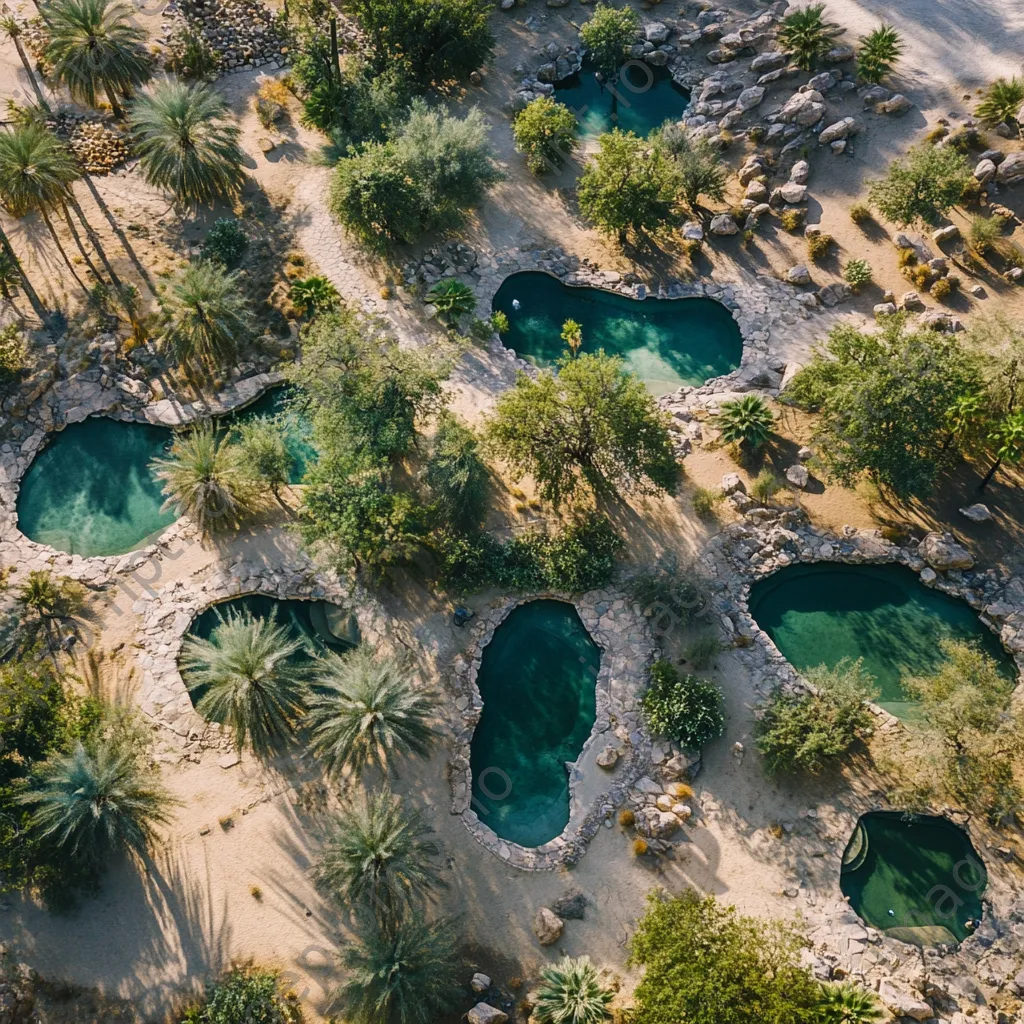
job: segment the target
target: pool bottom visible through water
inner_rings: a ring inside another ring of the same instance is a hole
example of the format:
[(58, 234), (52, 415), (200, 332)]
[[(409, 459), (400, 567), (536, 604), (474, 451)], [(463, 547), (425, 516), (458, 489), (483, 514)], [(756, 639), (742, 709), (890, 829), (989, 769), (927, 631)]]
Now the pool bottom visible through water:
[(915, 718), (915, 705), (906, 698), (900, 679), (934, 672), (943, 661), (939, 641), (944, 638), (977, 642), (1000, 666), (1009, 679), (1015, 678), (1015, 668), (995, 635), (984, 626), (967, 603), (924, 586), (912, 570), (898, 565), (853, 565), (820, 563), (788, 566), (752, 585), (748, 604), (751, 615), (795, 668), (803, 671), (823, 663), (832, 667), (843, 658), (862, 658), (865, 670), (873, 676), (881, 695), (878, 704), (900, 718)]
[(473, 781), (473, 807), (481, 820), (500, 837), (526, 847), (540, 846), (561, 834), (569, 820), (569, 790), (566, 763), (576, 761), (592, 729), (596, 715), (596, 682), (601, 655), (572, 605), (555, 600), (535, 600), (515, 608), (499, 626), (483, 651), (477, 681), (484, 707), (471, 743), (471, 770)]
[(863, 815), (844, 854), (839, 886), (855, 912), (870, 925), (896, 938), (922, 945), (965, 940), (973, 931), (966, 922), (981, 920), (982, 896), (988, 879), (985, 867), (964, 831), (945, 818), (928, 816), (907, 817), (899, 812), (876, 812)]
[(730, 372), (739, 365), (742, 354), (742, 336), (729, 310), (721, 304), (706, 298), (662, 299), (654, 297), (639, 300), (600, 289), (570, 286), (543, 272), (528, 271), (509, 275), (493, 297), (493, 308), (506, 314), (511, 328), (501, 337), (504, 344), (541, 368), (551, 368), (567, 349), (561, 335), (563, 323), (570, 318), (582, 324), (583, 353), (603, 349), (607, 354), (623, 357), (625, 368), (639, 376), (654, 395), (663, 395), (685, 385), (700, 385), (710, 378)]

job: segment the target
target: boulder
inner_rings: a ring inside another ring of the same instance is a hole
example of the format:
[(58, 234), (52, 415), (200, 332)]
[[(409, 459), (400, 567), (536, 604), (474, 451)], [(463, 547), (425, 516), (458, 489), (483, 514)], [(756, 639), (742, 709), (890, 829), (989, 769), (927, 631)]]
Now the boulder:
[(910, 291), (902, 295), (901, 302), (901, 306), (905, 309), (921, 309), (925, 307), (917, 291)]
[(670, 836), (678, 830), (680, 823), (678, 818), (670, 811), (662, 811), (655, 807), (645, 807), (637, 813), (636, 823), (637, 831), (645, 837), (658, 839)]
[(1014, 152), (1008, 154), (999, 166), (996, 172), (996, 180), (1002, 184), (1014, 185), (1024, 180), (1024, 152)]
[(610, 770), (617, 764), (621, 752), (614, 746), (608, 745), (596, 756), (596, 763), (599, 767)]
[(807, 160), (800, 160), (795, 163), (791, 169), (788, 181), (801, 185), (805, 185), (809, 177), (810, 169)]
[(745, 112), (758, 106), (763, 100), (765, 93), (765, 88), (758, 86), (754, 86), (743, 90), (736, 99), (735, 111)]
[(834, 87), (837, 83), (837, 76), (831, 72), (823, 72), (810, 78), (806, 85), (807, 89), (825, 92)]
[(873, 310), (873, 314), (877, 320), (880, 317), (893, 315), (897, 312), (897, 308), (895, 304), (891, 302), (885, 302), (874, 305)]
[(551, 945), (559, 940), (564, 930), (564, 922), (552, 910), (542, 906), (537, 912), (533, 921), (533, 929), (538, 942), (543, 946)]
[(745, 193), (745, 198), (752, 201), (756, 204), (767, 201), (769, 193), (766, 185), (760, 179), (755, 179), (748, 184)]
[(783, 68), (787, 62), (786, 54), (778, 51), (773, 51), (759, 54), (751, 60), (750, 71), (760, 73)]
[(546, 83), (553, 83), (557, 77), (557, 68), (555, 62), (548, 62), (537, 68), (536, 75), (538, 81)]
[(739, 475), (735, 473), (728, 473), (722, 477), (720, 485), (723, 494), (727, 496), (737, 492), (746, 493), (745, 485)]
[(909, 1017), (915, 1020), (925, 1020), (933, 1017), (934, 1013), (930, 1005), (914, 993), (900, 987), (888, 979), (883, 979), (880, 984), (878, 992), (879, 998), (884, 1005), (897, 1017)]
[(974, 566), (974, 559), (968, 550), (961, 545), (949, 533), (929, 532), (918, 546), (918, 554), (934, 569), (942, 571), (953, 569), (968, 569)]
[(712, 220), (710, 226), (710, 233), (721, 236), (733, 235), (737, 233), (739, 229), (734, 219), (728, 214), (718, 214)]
[(825, 113), (826, 107), (821, 93), (814, 90), (794, 94), (784, 105), (778, 115), (778, 120), (785, 123), (793, 123), (804, 126), (808, 126), (817, 122)]
[(798, 463), (787, 468), (785, 475), (788, 482), (799, 489), (804, 489), (808, 484), (810, 476), (807, 467)]
[(817, 293), (820, 302), (827, 307), (834, 307), (852, 295), (852, 291), (849, 285), (844, 282), (837, 282), (826, 286), (820, 289)]
[(669, 54), (662, 49), (657, 49), (649, 53), (645, 54), (644, 60), (651, 66), (660, 67), (668, 66)]
[(752, 180), (765, 174), (766, 172), (764, 157), (759, 156), (751, 156), (745, 163), (738, 173), (739, 180), (741, 185), (746, 186)]
[(485, 974), (477, 972), (473, 974), (470, 984), (471, 990), (479, 995), (485, 992), (491, 987), (491, 978)]
[(796, 265), (787, 272), (787, 280), (794, 285), (806, 285), (811, 283), (811, 275), (806, 265)]
[(831, 65), (842, 63), (853, 59), (855, 55), (855, 50), (853, 46), (846, 44), (838, 44), (826, 52), (823, 59), (824, 63)]
[(912, 239), (904, 232), (897, 232), (893, 239), (893, 244), (899, 249), (914, 249), (915, 245)]
[(751, 209), (744, 225), (744, 230), (752, 230), (756, 228), (759, 222), (760, 218), (766, 215), (770, 212), (770, 207), (768, 203), (760, 203)]
[(982, 503), (977, 503), (970, 506), (959, 509), (960, 514), (972, 522), (978, 523), (988, 521), (992, 519), (992, 513), (989, 507)]
[(501, 1010), (481, 1001), (466, 1014), (466, 1018), (469, 1024), (505, 1024), (508, 1020), (508, 1015)]
[(830, 144), (830, 148), (834, 155), (839, 155), (845, 152), (848, 143), (846, 139), (834, 141)]
[(846, 117), (830, 125), (819, 134), (819, 144), (829, 144), (838, 140), (844, 140), (851, 136), (859, 133), (861, 127), (854, 117)]
[(985, 158), (979, 161), (974, 170), (974, 177), (983, 184), (987, 183), (995, 177), (997, 170), (996, 164), (990, 159)]
[(940, 228), (933, 232), (932, 237), (935, 242), (940, 244), (957, 240), (960, 236), (960, 230), (958, 226), (952, 224)]
[(807, 190), (806, 186), (793, 181), (790, 181), (780, 187), (776, 191), (786, 204), (793, 205), (804, 203), (807, 199)]
[(670, 34), (670, 30), (667, 25), (662, 22), (656, 21), (644, 24), (644, 36), (647, 41), (657, 45), (667, 41)]
[(904, 113), (911, 108), (912, 104), (910, 100), (905, 96), (901, 94), (896, 94), (890, 99), (876, 105), (875, 109), (877, 113), (885, 114), (900, 115)]
[(893, 95), (892, 91), (880, 85), (875, 85), (860, 90), (859, 93), (863, 101), (865, 107), (872, 107), (881, 102), (889, 100)]

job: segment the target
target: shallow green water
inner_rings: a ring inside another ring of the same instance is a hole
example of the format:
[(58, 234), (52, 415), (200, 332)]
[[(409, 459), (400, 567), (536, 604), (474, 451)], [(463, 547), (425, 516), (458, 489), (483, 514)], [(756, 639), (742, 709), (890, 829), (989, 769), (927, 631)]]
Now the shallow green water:
[(507, 616), (483, 652), (477, 681), (484, 707), (472, 741), (473, 810), (499, 836), (527, 847), (542, 845), (560, 834), (569, 820), (569, 787), (565, 763), (575, 761), (591, 731), (596, 715), (595, 685), (601, 656), (572, 605), (554, 600), (536, 600), (520, 606)]
[[(563, 323), (572, 318), (582, 325), (584, 352), (595, 352), (600, 349), (623, 358), (626, 368), (641, 378), (654, 395), (665, 394), (683, 385), (698, 385), (738, 367), (742, 354), (742, 340), (737, 324), (728, 310), (716, 301), (702, 298), (637, 300), (600, 289), (568, 286), (547, 273), (528, 271), (508, 276), (493, 298), (493, 308), (507, 314), (511, 329), (502, 336), (504, 344), (541, 368), (551, 367), (567, 350), (560, 336)], [(512, 304), (515, 299), (521, 304), (518, 310)]]
[(636, 59), (626, 63), (622, 72), (614, 81), (602, 87), (595, 76), (595, 68), (586, 62), (579, 73), (555, 85), (554, 98), (572, 109), (580, 124), (580, 134), (593, 139), (617, 127), (644, 137), (669, 119), (676, 121), (681, 118), (689, 102), (689, 93), (673, 82), (670, 72), (664, 67), (654, 68)]
[(844, 854), (840, 885), (853, 910), (867, 923), (900, 939), (922, 945), (964, 940), (972, 932), (965, 923), (980, 919), (982, 911), (981, 897), (987, 883), (987, 872), (965, 831), (943, 817), (919, 816), (906, 820), (900, 812), (877, 811), (862, 816)]
[(929, 674), (942, 662), (939, 639), (974, 640), (998, 662), (1009, 678), (1016, 678), (1015, 667), (995, 636), (966, 603), (924, 586), (910, 569), (895, 565), (863, 566), (819, 563), (786, 567), (751, 586), (749, 604), (751, 615), (795, 668), (802, 670), (824, 663), (831, 667), (844, 657), (863, 658), (865, 669), (874, 676), (881, 694), (880, 705), (899, 717), (913, 717), (914, 705), (906, 700), (900, 677)]
[[(136, 423), (124, 423), (103, 417), (93, 417), (59, 431), (33, 462), (22, 480), (17, 503), (18, 527), (31, 540), (86, 557), (121, 554), (140, 547), (174, 521), (174, 510), (162, 511), (162, 489), (148, 468), (151, 460), (166, 453), (173, 436), (168, 428)], [(291, 482), (298, 482), (315, 453), (308, 443), (309, 425), (288, 410), (286, 389), (278, 386), (247, 407), (222, 419), (226, 425), (257, 415), (286, 415), (289, 426), (289, 447), (296, 461)]]

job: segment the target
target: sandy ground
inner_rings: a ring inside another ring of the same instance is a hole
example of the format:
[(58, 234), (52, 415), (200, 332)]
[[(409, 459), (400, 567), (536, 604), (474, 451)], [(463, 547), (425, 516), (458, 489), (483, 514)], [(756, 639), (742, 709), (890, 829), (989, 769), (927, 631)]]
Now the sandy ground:
[[(332, 953), (346, 929), (345, 917), (321, 902), (308, 879), (325, 821), (324, 794), (309, 766), (298, 762), (270, 772), (248, 758), (225, 772), (209, 752), (198, 762), (168, 763), (162, 773), (181, 804), (165, 842), (141, 868), (122, 863), (107, 875), (100, 895), (71, 916), (55, 917), (22, 900), (0, 903), (0, 939), (12, 938), (43, 974), (130, 998), (146, 1015), (162, 1016), (179, 997), (232, 959), (250, 957), (285, 969), (315, 1015), (325, 1012), (338, 975)], [(600, 965), (622, 970), (625, 941), (650, 887), (696, 885), (753, 913), (790, 915), (795, 905), (781, 891), (802, 878), (834, 884), (845, 835), (821, 837), (800, 810), (858, 810), (877, 797), (871, 777), (826, 780), (803, 789), (766, 783), (753, 752), (737, 759), (731, 744), (748, 743), (758, 683), (728, 654), (719, 657), (713, 674), (726, 688), (729, 718), (725, 736), (709, 746), (697, 788), (698, 815), (678, 858), (652, 867), (634, 859), (618, 827), (601, 832), (575, 870), (533, 875), (515, 872), (484, 851), (448, 813), (443, 748), (430, 761), (406, 765), (396, 787), (426, 811), (438, 832), (450, 887), (439, 909), (455, 914), (479, 965), (501, 982), (533, 976), (541, 963), (564, 953), (589, 953)], [(812, 191), (823, 228), (836, 236), (844, 254), (869, 257), (881, 285), (907, 291), (885, 230), (866, 234), (850, 223), (846, 211), (887, 161), (917, 139), (938, 116), (967, 109), (962, 96), (999, 74), (1013, 74), (1024, 45), (1024, 9), (1014, 0), (886, 0), (831, 0), (830, 13), (857, 36), (883, 17), (899, 25), (910, 44), (896, 83), (918, 106), (902, 120), (875, 121), (850, 158), (813, 154)], [(555, 13), (533, 1), (509, 15), (495, 15), (499, 41), (496, 65), (463, 102), (480, 102), (493, 124), (494, 155), (509, 175), (466, 232), (470, 242), (490, 246), (556, 243), (609, 267), (678, 272), (670, 255), (626, 256), (577, 221), (564, 193), (576, 172), (548, 181), (528, 176), (512, 146), (504, 108), (516, 76), (512, 68), (552, 39), (569, 39), (585, 12), (575, 5)], [(260, 129), (249, 106), (260, 76), (253, 73), (222, 78), (220, 85), (240, 115), (252, 182), (248, 198), (263, 194), (281, 214), (283, 232), (333, 270), (342, 262), (352, 286), (370, 294), (383, 278), (323, 222), (319, 197), (326, 172), (307, 163), (319, 140), (293, 123), (285, 127), (287, 139), (267, 158), (259, 150)], [(183, 253), (179, 235), (194, 243), (221, 210), (184, 218), (132, 173), (95, 179), (100, 196), (125, 227), (126, 244), (154, 275), (170, 269)], [(686, 489), (679, 497), (614, 510), (636, 558), (695, 549), (707, 528), (693, 517)], [(449, 622), (447, 605), (409, 581), (383, 595), (396, 620), (421, 647), (428, 675), (442, 670), (465, 639)], [(217, 558), (238, 554), (280, 565), (295, 539), (276, 525), (247, 531), (215, 550), (191, 544), (183, 558), (161, 565), (160, 587), (188, 578)], [(782, 271), (803, 258), (802, 241), (774, 231), (748, 253), (733, 240), (720, 245), (705, 272), (717, 279)], [(575, 885), (591, 900), (584, 921), (571, 921), (558, 948), (541, 951), (529, 930), (534, 910)], [(870, 494), (829, 488), (802, 497), (817, 522), (830, 526), (877, 523)], [(474, 348), (456, 372), (457, 408), (476, 414), (508, 371)], [(44, 271), (57, 298), (68, 285), (44, 230), (30, 218), (18, 223), (1, 218), (33, 272)], [(120, 648), (128, 671), (137, 619), (123, 600), (120, 613), (99, 611), (103, 649)], [(689, 481), (711, 487), (733, 466), (726, 452), (701, 449), (686, 462)], [(996, 538), (967, 536), (995, 558), (1021, 546), (1012, 526), (1022, 518), (1009, 503)], [(0, 45), (0, 94), (16, 97), (28, 89), (13, 48)], [(119, 270), (141, 279), (95, 205), (87, 205)], [(965, 302), (965, 314), (996, 303), (1013, 312), (1021, 300), (993, 283), (989, 300)], [(394, 301), (390, 311), (415, 329), (415, 310)], [(796, 824), (782, 841), (767, 830), (781, 821)], [(1016, 501), (1010, 485), (999, 485), (993, 503)], [(868, 313), (875, 295), (866, 293), (853, 308)], [(834, 855), (814, 858), (809, 851), (822, 841)], [(839, 262), (822, 270), (818, 284), (835, 277)], [(524, 27), (527, 13), (539, 17), (539, 32)], [(787, 436), (799, 440), (803, 427), (795, 422)], [(94, 200), (79, 187), (83, 205)]]

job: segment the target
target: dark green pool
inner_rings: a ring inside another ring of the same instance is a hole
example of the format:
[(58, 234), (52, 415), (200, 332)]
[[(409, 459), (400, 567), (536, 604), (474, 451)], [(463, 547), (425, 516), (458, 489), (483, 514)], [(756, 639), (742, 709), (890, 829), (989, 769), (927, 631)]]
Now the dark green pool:
[[(53, 436), (49, 444), (35, 459), (22, 480), (17, 502), (18, 526), (32, 540), (66, 552), (88, 557), (121, 554), (140, 547), (174, 521), (174, 511), (162, 511), (162, 489), (148, 468), (153, 458), (164, 455), (172, 440), (171, 429), (139, 423), (125, 423), (102, 417), (94, 417), (70, 426)], [(287, 389), (278, 386), (241, 411), (223, 418), (226, 424), (257, 415), (281, 415), (287, 417), (289, 446), (295, 460), (293, 482), (301, 481), (307, 462), (316, 455), (308, 443), (309, 425), (287, 409)]]
[(750, 614), (794, 667), (801, 671), (824, 663), (831, 667), (843, 658), (863, 658), (865, 669), (874, 676), (881, 694), (880, 705), (899, 717), (913, 716), (913, 704), (907, 701), (900, 681), (903, 676), (926, 675), (941, 664), (940, 638), (975, 641), (1000, 664), (1008, 678), (1016, 678), (1016, 668), (993, 633), (985, 627), (966, 603), (923, 585), (912, 570), (899, 565), (853, 565), (820, 563), (788, 566), (752, 585), (749, 600)]
[(582, 324), (583, 352), (603, 351), (623, 358), (626, 368), (639, 376), (654, 395), (662, 395), (685, 385), (699, 385), (738, 367), (742, 354), (742, 336), (729, 310), (716, 301), (702, 298), (678, 299), (647, 298), (641, 301), (597, 288), (567, 286), (547, 273), (528, 271), (506, 277), (493, 298), (493, 309), (506, 313), (511, 329), (501, 337), (506, 346), (541, 368), (551, 367), (567, 350), (561, 336), (562, 324), (570, 318)]
[(897, 939), (924, 946), (962, 941), (972, 933), (966, 922), (981, 920), (982, 896), (987, 883), (987, 872), (965, 831), (943, 817), (924, 816), (905, 817), (901, 812), (878, 811), (862, 815), (843, 856), (840, 885), (853, 910), (868, 924)]
[(595, 687), (601, 656), (572, 605), (554, 600), (537, 600), (521, 605), (508, 615), (484, 650), (477, 680), (484, 707), (472, 741), (473, 810), (498, 836), (527, 847), (540, 846), (561, 834), (569, 819), (569, 792), (566, 762), (575, 762), (594, 725), (596, 713)]
[(667, 120), (677, 121), (681, 118), (689, 102), (689, 93), (673, 82), (671, 74), (665, 67), (652, 67), (639, 60), (629, 60), (614, 81), (602, 87), (595, 76), (595, 68), (587, 62), (577, 74), (556, 84), (554, 97), (573, 111), (579, 121), (581, 135), (593, 138), (617, 128), (644, 137)]

